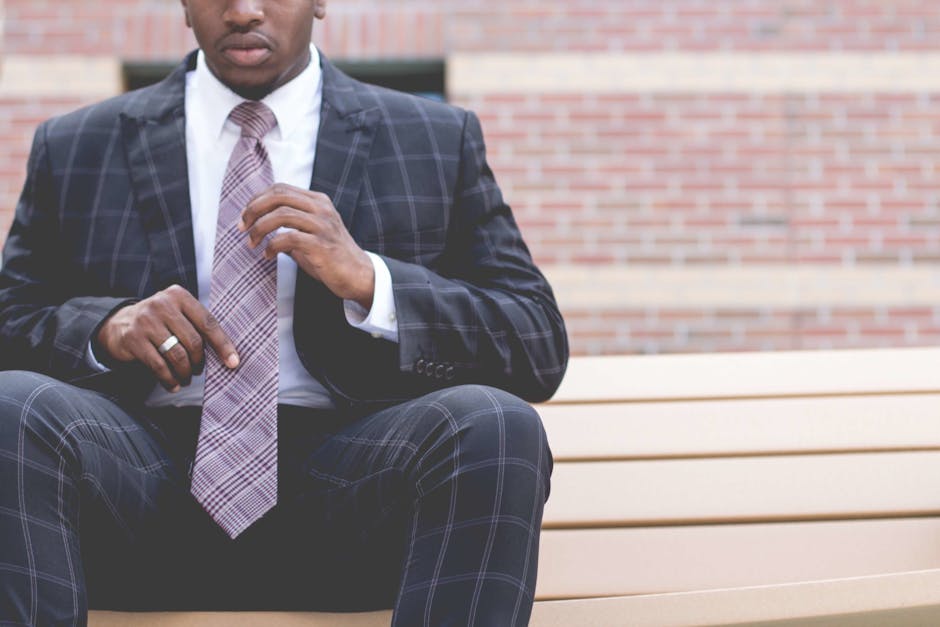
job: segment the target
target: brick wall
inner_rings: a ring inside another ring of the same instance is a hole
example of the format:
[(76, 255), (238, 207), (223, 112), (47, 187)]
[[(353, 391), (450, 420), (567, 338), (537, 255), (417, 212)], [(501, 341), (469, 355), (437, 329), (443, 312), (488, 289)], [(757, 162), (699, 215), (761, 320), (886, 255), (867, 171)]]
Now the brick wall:
[(940, 170), (940, 97), (936, 94), (797, 95), (789, 96), (679, 94), (628, 96), (602, 95), (584, 96), (495, 96), (464, 99), (464, 104), (480, 112), (491, 146), (491, 159), (527, 228), (527, 235), (543, 261), (551, 263), (722, 264), (805, 262), (846, 263), (888, 262), (905, 263), (940, 260)]
[[(638, 303), (626, 291), (599, 308), (558, 285), (576, 353), (594, 353), (891, 346), (935, 343), (940, 335), (940, 300), (932, 301), (940, 267), (940, 188), (936, 185), (940, 142), (940, 81), (925, 73), (922, 87), (917, 81), (850, 90), (827, 86), (771, 88), (738, 84), (732, 89), (700, 89), (693, 76), (668, 88), (645, 88), (644, 76), (626, 84), (621, 76), (609, 76), (612, 87), (570, 93), (558, 88), (569, 76), (544, 77), (544, 89), (520, 86), (522, 75), (496, 75), (493, 86), (480, 90), (468, 82), (450, 82), (450, 100), (478, 111), (483, 121), (493, 166), (537, 259), (552, 277), (558, 269), (585, 266), (641, 273), (666, 268), (689, 271), (690, 288), (708, 290), (693, 269), (729, 270), (813, 268), (853, 271), (852, 289), (763, 306), (731, 288), (691, 302), (681, 288)], [(471, 64), (493, 53), (513, 55), (599, 53), (615, 58), (676, 59), (694, 65), (702, 55), (728, 55), (733, 59), (762, 59), (774, 54), (793, 55), (795, 72), (811, 74), (816, 63), (844, 53), (862, 53), (880, 58), (913, 55), (909, 66), (916, 72), (918, 55), (940, 54), (940, 3), (910, 0), (484, 0), (474, 3), (445, 0), (334, 0), (326, 23), (317, 25), (317, 41), (332, 58), (464, 58)], [(92, 4), (58, 0), (6, 0), (2, 56), (25, 58), (84, 55), (133, 61), (177, 59), (194, 45), (175, 0), (102, 0)], [(99, 98), (93, 94), (9, 94), (0, 89), (0, 134), (6, 148), (0, 158), (0, 229), (5, 231), (22, 179), (29, 138), (38, 120)], [(886, 297), (883, 288), (917, 275), (907, 297)]]
[(548, 2), (537, 0), (493, 1), (473, 3), (444, 2), (458, 8), (452, 32), (458, 47), (477, 50), (505, 49), (534, 51), (555, 50), (661, 51), (666, 50), (701, 51), (715, 50), (754, 51), (793, 50), (914, 50), (937, 49), (940, 43), (936, 36), (940, 27), (940, 8), (935, 3), (922, 0), (572, 0), (565, 2)]

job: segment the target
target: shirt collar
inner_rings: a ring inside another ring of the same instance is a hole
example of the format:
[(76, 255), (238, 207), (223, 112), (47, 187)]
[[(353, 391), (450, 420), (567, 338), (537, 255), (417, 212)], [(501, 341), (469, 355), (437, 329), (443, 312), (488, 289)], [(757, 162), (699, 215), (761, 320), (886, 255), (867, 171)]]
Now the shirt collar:
[[(281, 139), (286, 139), (298, 128), (311, 111), (320, 109), (322, 94), (322, 73), (319, 54), (315, 46), (311, 46), (311, 60), (307, 67), (296, 77), (261, 100), (265, 104), (271, 108), (279, 124), (272, 132), (279, 133)], [(199, 109), (202, 119), (206, 120), (213, 137), (220, 137), (231, 112), (236, 106), (245, 100), (221, 82), (209, 69), (205, 61), (204, 53), (199, 50), (191, 87), (199, 91), (199, 97), (193, 104)]]

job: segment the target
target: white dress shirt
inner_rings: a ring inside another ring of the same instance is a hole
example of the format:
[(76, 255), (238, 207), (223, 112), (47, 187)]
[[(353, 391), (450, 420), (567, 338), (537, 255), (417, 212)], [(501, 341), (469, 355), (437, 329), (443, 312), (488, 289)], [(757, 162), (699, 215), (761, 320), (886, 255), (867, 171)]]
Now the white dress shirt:
[[(200, 50), (195, 71), (187, 73), (185, 94), (186, 146), (199, 299), (208, 309), (219, 199), (228, 159), (240, 136), (241, 128), (228, 119), (230, 112), (244, 100), (219, 81), (210, 71)], [(278, 124), (263, 140), (271, 162), (275, 181), (308, 190), (312, 178), (322, 101), (322, 76), (317, 49), (311, 46), (311, 62), (303, 72), (262, 100), (274, 113)], [(277, 258), (277, 294), (279, 353), (279, 403), (317, 408), (331, 407), (333, 403), (326, 389), (310, 375), (300, 361), (293, 340), (294, 296), (298, 267), (289, 256), (280, 253)], [(376, 255), (368, 253), (375, 271), (375, 291), (372, 308), (368, 311), (350, 300), (345, 303), (347, 322), (375, 337), (397, 342), (397, 326), (390, 273), (384, 261)], [(174, 395), (157, 385), (146, 402), (150, 406), (181, 406), (202, 404), (205, 375), (200, 375)]]

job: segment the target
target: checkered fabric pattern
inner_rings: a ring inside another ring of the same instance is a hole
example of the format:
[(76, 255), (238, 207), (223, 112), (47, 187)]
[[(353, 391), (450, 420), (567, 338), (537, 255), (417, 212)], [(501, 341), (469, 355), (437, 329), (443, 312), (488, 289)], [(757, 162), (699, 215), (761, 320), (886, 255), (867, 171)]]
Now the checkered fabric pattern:
[(273, 184), (273, 169), (262, 139), (277, 123), (273, 112), (261, 102), (246, 101), (236, 107), (228, 117), (242, 128), (242, 134), (232, 152), (222, 186), (211, 281), (210, 309), (239, 351), (241, 362), (236, 370), (226, 367), (214, 351), (208, 351), (202, 421), (191, 491), (212, 518), (233, 538), (267, 512), (277, 502), (277, 397), (278, 391), (277, 268), (275, 259), (265, 260), (260, 249), (248, 249), (245, 235), (236, 229), (241, 213), (251, 200)]
[(88, 605), (97, 609), (225, 609), (340, 610), (394, 607), (394, 627), (450, 625), (526, 625), (531, 611), (537, 574), (539, 530), (553, 462), (539, 418), (529, 405), (499, 389), (457, 385), (353, 421), (340, 413), (282, 407), (279, 466), (283, 477), (277, 507), (234, 540), (229, 539), (188, 495), (185, 471), (193, 455), (199, 408), (168, 408), (147, 418), (135, 417), (101, 396), (31, 372), (0, 372), (0, 537), (0, 626), (84, 625)]
[[(34, 372), (0, 372), (0, 626), (84, 625), (88, 601), (86, 578), (111, 569), (120, 569), (128, 583), (129, 599), (137, 595), (132, 589), (143, 584), (141, 577), (128, 576), (128, 539), (143, 537), (157, 509), (176, 511), (162, 496), (173, 480), (170, 466), (160, 447), (141, 424), (129, 418), (120, 408), (93, 392), (76, 388)], [(121, 546), (120, 550), (99, 552), (92, 537), (78, 535), (81, 526), (97, 530), (95, 534)], [(83, 564), (82, 551), (96, 552), (96, 558)]]

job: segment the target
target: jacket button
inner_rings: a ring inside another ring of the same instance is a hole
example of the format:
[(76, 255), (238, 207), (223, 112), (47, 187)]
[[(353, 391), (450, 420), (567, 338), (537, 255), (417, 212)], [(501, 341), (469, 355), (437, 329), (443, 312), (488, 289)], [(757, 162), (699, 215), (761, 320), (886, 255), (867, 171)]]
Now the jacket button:
[(435, 371), (435, 378), (442, 379), (445, 375), (447, 367), (445, 364), (437, 364)]
[(429, 377), (433, 377), (434, 376), (436, 364), (433, 362), (429, 361), (426, 362), (424, 374)]
[(455, 367), (451, 365), (447, 367), (446, 371), (444, 376), (445, 380), (450, 381), (454, 379), (456, 374)]
[(425, 360), (420, 359), (415, 362), (415, 370), (417, 374), (424, 374), (426, 366)]

